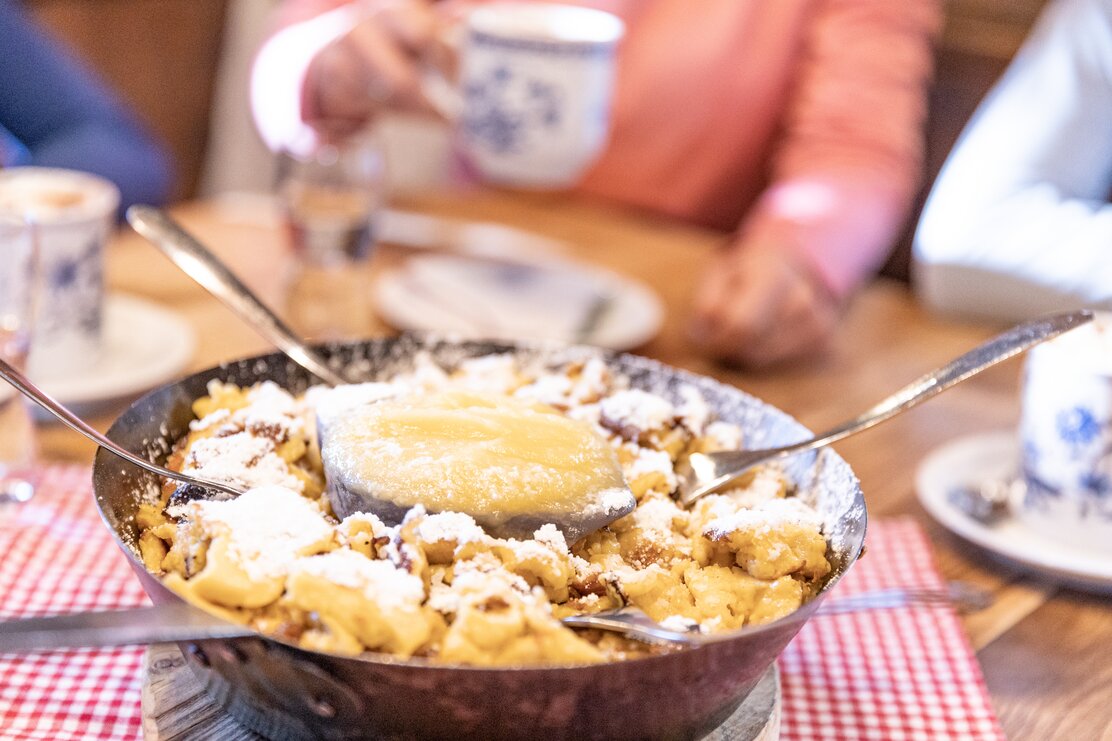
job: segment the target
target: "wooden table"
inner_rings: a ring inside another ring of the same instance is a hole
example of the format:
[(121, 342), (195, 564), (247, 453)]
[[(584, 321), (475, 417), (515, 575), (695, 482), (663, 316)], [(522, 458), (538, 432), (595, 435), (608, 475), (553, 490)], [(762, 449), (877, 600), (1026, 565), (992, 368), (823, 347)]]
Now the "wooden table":
[[(1015, 425), (1018, 364), (1013, 360), (894, 420), (836, 446), (860, 477), (872, 517), (910, 513), (928, 529), (944, 576), (989, 587), (997, 596), (992, 606), (964, 621), (982, 664), (1002, 724), (1011, 739), (1112, 739), (1112, 601), (1063, 589), (1006, 570), (933, 523), (918, 504), (912, 487), (916, 465), (934, 447), (963, 434)], [(700, 269), (722, 236), (672, 223), (543, 196), (487, 193), (424, 199), (398, 205), (450, 217), (498, 221), (566, 240), (576, 254), (641, 279), (659, 291), (670, 310), (661, 334), (638, 352), (731, 383), (788, 411), (812, 428), (822, 428), (859, 413), (881, 397), (998, 331), (1002, 327), (941, 320), (920, 310), (904, 285), (878, 281), (861, 295), (844, 318), (832, 355), (800, 366), (760, 374), (726, 370), (699, 356), (684, 340), (686, 309)], [(185, 314), (199, 335), (193, 369), (269, 349), (266, 343), (133, 233), (121, 234), (109, 253), (108, 278), (112, 288), (157, 300)], [(182, 221), (224, 256), (271, 304), (280, 307), (291, 266), (278, 225), (265, 209), (191, 204), (176, 209)], [(90, 461), (92, 446), (57, 425), (41, 429), (42, 454), (49, 460)], [(118, 403), (99, 410), (92, 421), (103, 430), (123, 406)], [(375, 262), (380, 266), (398, 258), (395, 250), (384, 249)], [(389, 332), (367, 314), (367, 334)]]

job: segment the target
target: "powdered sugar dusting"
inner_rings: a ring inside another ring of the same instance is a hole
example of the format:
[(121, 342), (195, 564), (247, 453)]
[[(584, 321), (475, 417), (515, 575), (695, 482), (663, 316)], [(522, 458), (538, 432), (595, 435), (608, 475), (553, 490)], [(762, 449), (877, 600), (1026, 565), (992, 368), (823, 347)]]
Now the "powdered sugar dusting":
[(416, 533), (420, 539), (430, 543), (451, 542), (457, 545), (470, 542), (481, 542), (488, 537), (483, 529), (477, 524), (473, 518), (465, 514), (456, 512), (442, 512), (424, 517), (417, 526)]
[(305, 404), (315, 411), (320, 426), (326, 427), (334, 420), (357, 409), (387, 398), (392, 398), (407, 391), (407, 387), (402, 384), (390, 382), (371, 382), (331, 387), (316, 386), (308, 390), (305, 399)]
[(558, 373), (539, 373), (532, 382), (520, 388), (514, 393), (518, 396), (542, 402), (561, 409), (571, 408), (587, 403), (595, 402), (610, 391), (614, 383), (613, 375), (605, 363), (597, 357), (592, 356), (573, 362), (578, 371), (574, 374)]
[(386, 608), (418, 608), (425, 599), (425, 588), (421, 579), (397, 568), (388, 561), (370, 559), (353, 551), (341, 549), (318, 555), (298, 559), (291, 568), (291, 574), (306, 574), (326, 582), (361, 591), (367, 598)]
[(658, 496), (644, 498), (635, 513), (636, 524), (641, 528), (655, 532), (670, 538), (673, 531), (673, 522), (682, 512), (671, 499)]
[(175, 509), (171, 514), (197, 522), (209, 536), (229, 535), (229, 555), (251, 578), (266, 579), (286, 574), (291, 563), (306, 549), (327, 541), (332, 537), (333, 526), (324, 519), (317, 506), (293, 490), (279, 486), (264, 486), (251, 489), (235, 499), (222, 501), (194, 501)]
[(681, 424), (695, 435), (700, 436), (704, 433), (706, 427), (712, 418), (711, 409), (698, 389), (693, 386), (685, 384), (679, 387), (678, 394), (681, 400), (676, 409), (676, 414)]
[(738, 505), (753, 508), (769, 500), (783, 497), (783, 474), (776, 466), (765, 466), (757, 470), (752, 480), (747, 486), (725, 489), (722, 494)]
[(661, 620), (659, 624), (665, 629), (680, 633), (699, 632), (699, 623), (692, 619), (677, 615), (671, 615)]
[(273, 440), (255, 436), (247, 432), (240, 432), (224, 437), (203, 438), (194, 442), (183, 464), (181, 472), (246, 489), (269, 485), (281, 486), (300, 493), (303, 489), (303, 483), (291, 473), (285, 460), (278, 455)]
[(487, 393), (511, 394), (521, 383), (516, 359), (512, 354), (504, 353), (477, 357), (465, 360), (460, 363), (453, 378), (453, 384), (468, 390)]
[(199, 432), (209, 430), (230, 423), (232, 414), (228, 409), (220, 408), (202, 418), (191, 421), (188, 428), (192, 431)]
[(619, 517), (632, 511), (636, 506), (636, 500), (629, 488), (610, 488), (598, 492), (593, 499), (582, 508), (579, 514), (589, 519), (601, 518), (606, 519), (611, 519)]
[(794, 498), (768, 500), (753, 508), (741, 509), (734, 513), (712, 520), (703, 531), (710, 539), (718, 539), (726, 537), (732, 532), (745, 529), (757, 532), (772, 532), (783, 529), (787, 524), (817, 530), (822, 529), (822, 521), (816, 511)]
[(603, 399), (600, 403), (601, 418), (621, 427), (627, 427), (644, 432), (663, 429), (676, 418), (676, 410), (670, 402), (662, 397), (639, 389), (630, 389), (616, 393)]
[(546, 524), (534, 532), (534, 539), (560, 553), (568, 553), (568, 546), (566, 540), (562, 532), (552, 524)]
[(667, 452), (645, 448), (632, 444), (624, 444), (623, 449), (631, 455), (632, 459), (623, 465), (623, 470), (627, 480), (632, 482), (644, 477), (657, 475), (662, 476), (668, 491), (674, 491), (678, 485), (673, 464)]
[(705, 434), (718, 450), (740, 450), (743, 442), (743, 434), (740, 426), (730, 422), (716, 420), (706, 426)]

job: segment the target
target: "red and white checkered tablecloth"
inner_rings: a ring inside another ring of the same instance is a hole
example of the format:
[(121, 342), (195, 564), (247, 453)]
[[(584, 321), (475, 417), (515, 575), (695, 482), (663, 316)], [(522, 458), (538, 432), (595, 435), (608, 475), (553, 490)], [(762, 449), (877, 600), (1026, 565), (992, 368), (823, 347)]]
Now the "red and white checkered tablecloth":
[[(783, 739), (815, 740), (872, 739), (922, 741), (941, 739), (1004, 739), (989, 699), (981, 671), (957, 614), (950, 607), (935, 605), (820, 615), (809, 621), (779, 659), (783, 694)], [(941, 588), (945, 585), (933, 562), (928, 541), (920, 526), (909, 517), (870, 521), (866, 538), (867, 552), (836, 587), (829, 600), (865, 591), (896, 588)]]
[[(978, 665), (957, 617), (950, 608), (934, 606), (877, 610), (819, 616), (809, 622), (780, 659), (783, 693), (782, 739), (908, 739), (1002, 739)], [(35, 498), (24, 505), (0, 505), (0, 619), (79, 611), (119, 609), (146, 604), (145, 594), (95, 511), (87, 467), (52, 466), (43, 470)], [(141, 736), (140, 691), (141, 648), (86, 651), (65, 651), (29, 656), (0, 656), (0, 741), (91, 739), (135, 739)], [(910, 518), (872, 521), (867, 540), (869, 552), (850, 572), (832, 596), (893, 587), (936, 587), (942, 584), (922, 530)]]

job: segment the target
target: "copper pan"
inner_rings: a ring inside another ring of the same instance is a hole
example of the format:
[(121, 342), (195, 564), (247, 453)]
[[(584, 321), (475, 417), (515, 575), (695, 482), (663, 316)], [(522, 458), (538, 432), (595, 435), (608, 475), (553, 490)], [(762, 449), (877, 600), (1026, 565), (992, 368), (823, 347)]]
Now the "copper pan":
[[(791, 615), (769, 624), (734, 632), (699, 647), (641, 659), (599, 665), (489, 669), (454, 666), (370, 654), (354, 658), (311, 652), (263, 636), (181, 645), (188, 662), (215, 700), (245, 726), (271, 739), (447, 738), (460, 739), (697, 739), (724, 721), (738, 706), (861, 551), (867, 518), (860, 485), (847, 464), (829, 449), (792, 458), (787, 467), (802, 496), (816, 505), (824, 519), (834, 571), (816, 598)], [(282, 355), (273, 353), (206, 370), (154, 391), (137, 400), (110, 428), (108, 436), (129, 449), (163, 462), (171, 441), (183, 436), (192, 417), (190, 406), (212, 378), (247, 386), (267, 378), (298, 394), (312, 380)], [(721, 418), (743, 425), (750, 447), (780, 444), (803, 438), (808, 432), (786, 414), (728, 385), (630, 354), (601, 354), (613, 371), (628, 376), (634, 386), (673, 397), (684, 383), (696, 386)], [(448, 367), (465, 357), (512, 351), (527, 362), (560, 362), (599, 350), (471, 341), (461, 342), (409, 335), (322, 349), (335, 362), (379, 378), (404, 368), (423, 350)], [(141, 564), (134, 516), (142, 494), (158, 486), (152, 475), (101, 450), (94, 461), (94, 489), (99, 510), (154, 603), (181, 601)]]

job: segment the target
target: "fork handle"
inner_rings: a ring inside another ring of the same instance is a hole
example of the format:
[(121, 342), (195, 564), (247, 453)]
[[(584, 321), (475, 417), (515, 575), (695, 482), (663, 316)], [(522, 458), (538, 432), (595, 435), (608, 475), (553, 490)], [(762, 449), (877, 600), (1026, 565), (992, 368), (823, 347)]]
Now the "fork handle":
[(1046, 341), (1089, 322), (1093, 319), (1093, 313), (1087, 309), (1039, 318), (1023, 323), (981, 344), (943, 366), (924, 375), (892, 394), (857, 417), (810, 440), (781, 448), (785, 452), (802, 452), (831, 444), (884, 421), (999, 363)]
[(1092, 320), (1094, 314), (1086, 309), (1035, 319), (1019, 325), (981, 344), (945, 365), (922, 376), (884, 399), (857, 417), (812, 438), (784, 446), (759, 450), (729, 451), (703, 454), (713, 465), (713, 476), (700, 473), (701, 477), (713, 480), (689, 493), (683, 500), (687, 505), (700, 497), (717, 490), (757, 464), (824, 447), (879, 424), (969, 378), (1042, 342), (1058, 336)]

